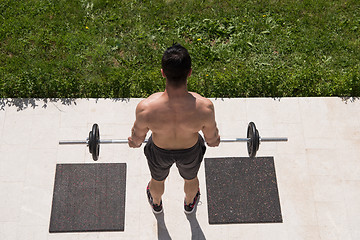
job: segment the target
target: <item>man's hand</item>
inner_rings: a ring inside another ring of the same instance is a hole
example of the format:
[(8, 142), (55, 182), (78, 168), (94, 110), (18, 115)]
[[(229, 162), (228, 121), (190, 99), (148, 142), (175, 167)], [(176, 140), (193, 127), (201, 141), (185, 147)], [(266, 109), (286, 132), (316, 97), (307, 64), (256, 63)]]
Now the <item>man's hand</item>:
[(142, 142), (139, 144), (136, 143), (132, 138), (133, 137), (128, 137), (128, 143), (129, 147), (134, 148), (139, 148), (142, 144)]
[(215, 147), (219, 146), (220, 142), (220, 137), (218, 134), (217, 137), (215, 141), (211, 142), (206, 142), (209, 147)]

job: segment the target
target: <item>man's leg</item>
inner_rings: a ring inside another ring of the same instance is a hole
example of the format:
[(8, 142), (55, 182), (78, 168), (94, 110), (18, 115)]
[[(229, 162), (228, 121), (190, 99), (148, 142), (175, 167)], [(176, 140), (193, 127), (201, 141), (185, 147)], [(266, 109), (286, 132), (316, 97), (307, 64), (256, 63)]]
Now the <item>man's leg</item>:
[(193, 202), (194, 199), (199, 189), (199, 181), (197, 177), (193, 178), (195, 179), (188, 180), (184, 179), (185, 181), (184, 185), (185, 199), (187, 205)]
[(149, 185), (150, 192), (153, 199), (153, 203), (159, 205), (160, 205), (162, 194), (163, 196), (164, 190), (164, 184), (165, 180), (161, 181), (158, 181), (152, 178)]

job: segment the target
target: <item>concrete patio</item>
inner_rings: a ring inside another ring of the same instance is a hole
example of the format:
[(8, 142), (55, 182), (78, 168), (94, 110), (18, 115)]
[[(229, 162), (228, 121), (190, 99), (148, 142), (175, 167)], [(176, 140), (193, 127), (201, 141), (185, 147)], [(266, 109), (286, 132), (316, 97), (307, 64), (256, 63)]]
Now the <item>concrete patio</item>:
[[(288, 143), (265, 143), (260, 145), (258, 156), (274, 156), (283, 223), (210, 225), (208, 219), (204, 163), (200, 170), (199, 175), (202, 198), (197, 210), (196, 218), (200, 226), (197, 231), (203, 233), (207, 239), (286, 240), (291, 239), (308, 240), (356, 240), (360, 239), (360, 134), (360, 100), (346, 101), (340, 98), (249, 98), (245, 99), (211, 99), (215, 105), (216, 117), (221, 136), (225, 138), (246, 137), (247, 124), (251, 121), (255, 122), (260, 134), (265, 137), (284, 136), (289, 138)], [(150, 175), (142, 147), (138, 149), (131, 149), (126, 145), (102, 145), (99, 163), (127, 163), (127, 174), (125, 228), (124, 232), (59, 233), (49, 233), (49, 225), (53, 194), (56, 164), (63, 163), (94, 163), (85, 145), (59, 146), (59, 140), (75, 139), (85, 140), (93, 123), (99, 123), (102, 139), (119, 139), (128, 137), (135, 117), (135, 108), (141, 99), (0, 99), (0, 240), (25, 240), (140, 239), (158, 239), (157, 220), (152, 213), (146, 198), (145, 191)], [(174, 166), (167, 180), (164, 198), (164, 222), (172, 239), (192, 239), (191, 225), (183, 211), (183, 181)], [(208, 148), (205, 157), (247, 156), (246, 143), (225, 143), (216, 148)]]

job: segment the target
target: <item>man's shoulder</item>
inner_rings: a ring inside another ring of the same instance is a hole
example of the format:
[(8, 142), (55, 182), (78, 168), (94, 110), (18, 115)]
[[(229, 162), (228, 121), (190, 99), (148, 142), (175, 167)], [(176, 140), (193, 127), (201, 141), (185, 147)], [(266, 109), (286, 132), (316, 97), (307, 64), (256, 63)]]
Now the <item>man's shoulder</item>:
[(150, 103), (160, 97), (163, 93), (164, 92), (159, 92), (155, 93), (146, 98), (142, 100), (139, 104), (146, 104)]
[(200, 94), (193, 92), (188, 92), (191, 94), (196, 98), (198, 107), (202, 110), (206, 112), (211, 111), (209, 112), (214, 111), (214, 107), (212, 101), (209, 99), (200, 95)]
[(145, 111), (144, 110), (149, 108), (149, 106), (151, 106), (154, 101), (160, 97), (163, 93), (164, 92), (158, 92), (156, 93), (155, 93), (146, 98), (139, 102), (139, 104), (137, 106), (137, 110), (141, 111)]
[(201, 103), (208, 106), (210, 105), (214, 105), (213, 104), (211, 100), (207, 98), (202, 96), (199, 94), (195, 92), (188, 92), (191, 94), (200, 102), (198, 103)]
[(154, 93), (148, 97), (143, 100), (142, 101), (142, 102), (147, 103), (149, 103), (157, 99), (161, 96), (162, 96), (163, 92), (156, 92), (158, 93)]
[(154, 93), (147, 98), (146, 99), (156, 98), (162, 95), (164, 92), (157, 92), (155, 93)]

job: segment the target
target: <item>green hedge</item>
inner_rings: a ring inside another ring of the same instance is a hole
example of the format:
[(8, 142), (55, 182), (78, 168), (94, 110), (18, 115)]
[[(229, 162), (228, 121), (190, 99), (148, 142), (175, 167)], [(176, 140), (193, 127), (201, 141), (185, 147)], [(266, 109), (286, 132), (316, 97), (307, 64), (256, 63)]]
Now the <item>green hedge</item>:
[(3, 0), (0, 4), (1, 21), (0, 26), (0, 97), (47, 97), (51, 98), (104, 97), (114, 98), (129, 97), (145, 97), (154, 92), (164, 90), (165, 83), (160, 73), (160, 62), (163, 51), (176, 41), (188, 48), (193, 60), (193, 74), (189, 81), (189, 89), (208, 97), (272, 97), (295, 96), (336, 96), (353, 97), (360, 96), (360, 2), (356, 0), (302, 0), (252, 1), (224, 0), (212, 1), (188, 0), (184, 1), (166, 0), (82, 0), (78, 1), (62, 0), (29, 0), (25, 1)]

